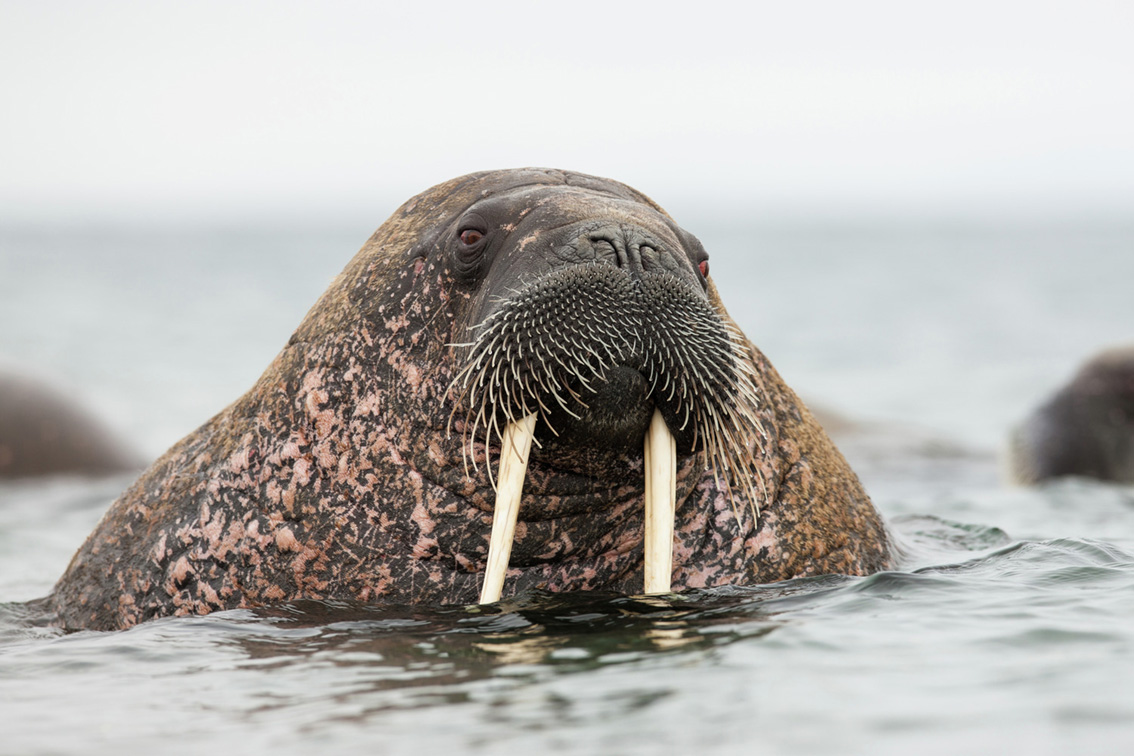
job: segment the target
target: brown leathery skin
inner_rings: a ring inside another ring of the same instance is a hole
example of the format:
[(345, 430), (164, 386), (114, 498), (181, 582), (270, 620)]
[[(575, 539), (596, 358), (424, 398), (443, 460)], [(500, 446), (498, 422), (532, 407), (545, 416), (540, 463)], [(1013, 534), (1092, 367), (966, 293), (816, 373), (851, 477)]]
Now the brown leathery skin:
[[(461, 457), (462, 418), (454, 410), (455, 349), (475, 293), (453, 285), (450, 270), (431, 251), (438, 235), (470, 204), (494, 192), (525, 185), (562, 187), (566, 203), (573, 192), (597, 192), (648, 213), (663, 214), (650, 200), (622, 184), (575, 174), (531, 169), (474, 174), (446, 182), (408, 201), (377, 231), (311, 310), (291, 340), (249, 392), (160, 457), (114, 504), (76, 555), (50, 597), (60, 625), (71, 628), (116, 629), (161, 616), (198, 614), (305, 598), (408, 603), (475, 603), (487, 553), (494, 498), (482, 445), (475, 446), (475, 469)], [(765, 484), (757, 529), (753, 530), (750, 501), (722, 490), (700, 453), (679, 458), (673, 589), (761, 583), (824, 573), (867, 574), (891, 565), (886, 529), (850, 468), (812, 417), (759, 351), (750, 345), (766, 436), (751, 443), (751, 462)], [(524, 589), (641, 591), (642, 585), (643, 477), (641, 452), (565, 458), (533, 449), (505, 594)], [(709, 298), (724, 312), (710, 283)]]

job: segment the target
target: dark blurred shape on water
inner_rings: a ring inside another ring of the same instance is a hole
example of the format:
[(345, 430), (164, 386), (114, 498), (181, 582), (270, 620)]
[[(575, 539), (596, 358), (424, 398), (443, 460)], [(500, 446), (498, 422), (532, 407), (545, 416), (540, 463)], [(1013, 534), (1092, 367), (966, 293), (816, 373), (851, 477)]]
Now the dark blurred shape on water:
[(132, 451), (74, 398), (62, 390), (29, 375), (0, 373), (0, 478), (22, 478), (55, 474), (105, 475), (143, 467), (142, 457)]
[(1134, 345), (1109, 349), (1094, 357), (1081, 367), (1072, 380), (1034, 411), (1013, 431), (1008, 453), (1008, 464), (1015, 483), (1030, 484), (1064, 476), (1078, 476), (1125, 483), (1134, 483)]

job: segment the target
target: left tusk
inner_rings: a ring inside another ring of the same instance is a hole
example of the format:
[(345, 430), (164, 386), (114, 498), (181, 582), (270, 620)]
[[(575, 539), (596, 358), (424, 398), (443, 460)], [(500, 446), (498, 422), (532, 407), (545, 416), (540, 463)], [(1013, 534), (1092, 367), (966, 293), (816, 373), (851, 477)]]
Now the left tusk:
[(676, 495), (676, 442), (659, 411), (655, 410), (644, 443), (645, 469), (645, 533), (644, 556), (644, 594), (670, 593), (671, 584)]
[(522, 491), (536, 418), (534, 413), (508, 424), (503, 434), (500, 463), (497, 479), (497, 493), (485, 577), (480, 597), (480, 604), (492, 603), (500, 600), (513, 542)]

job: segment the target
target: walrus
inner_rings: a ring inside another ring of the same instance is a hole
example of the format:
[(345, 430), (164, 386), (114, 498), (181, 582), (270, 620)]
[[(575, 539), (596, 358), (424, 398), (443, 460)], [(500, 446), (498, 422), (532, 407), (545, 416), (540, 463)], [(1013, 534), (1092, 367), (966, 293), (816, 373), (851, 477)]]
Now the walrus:
[(143, 469), (145, 463), (102, 422), (65, 391), (29, 374), (4, 372), (0, 374), (0, 480), (65, 474), (100, 476)]
[(1008, 470), (1013, 483), (1028, 485), (1066, 476), (1077, 476), (1122, 483), (1134, 483), (1134, 345), (1111, 348), (1088, 360), (1069, 382), (1035, 410), (1011, 432), (1008, 449)]
[(380, 227), (324, 293), (253, 388), (159, 458), (114, 504), (74, 557), (48, 599), (60, 625), (70, 628), (122, 629), (152, 618), (313, 599), (410, 604), (468, 604), (526, 590), (664, 592), (836, 573), (867, 575), (893, 562), (887, 531), (856, 476), (792, 390), (728, 316), (712, 283), (704, 247), (644, 194), (615, 181), (559, 170), (521, 169), (476, 173), (443, 183), (407, 201)]

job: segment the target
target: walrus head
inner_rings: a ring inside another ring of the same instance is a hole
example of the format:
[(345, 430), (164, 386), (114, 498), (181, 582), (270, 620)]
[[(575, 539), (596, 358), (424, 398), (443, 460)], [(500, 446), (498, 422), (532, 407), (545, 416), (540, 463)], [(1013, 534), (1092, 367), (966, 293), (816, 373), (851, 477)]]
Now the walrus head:
[[(508, 519), (515, 518), (532, 439), (538, 456), (562, 466), (586, 467), (596, 458), (646, 456), (646, 590), (668, 591), (677, 457), (704, 453), (714, 474), (742, 488), (755, 509), (760, 482), (745, 456), (762, 431), (755, 411), (760, 403), (744, 338), (723, 312), (708, 282), (708, 256), (700, 242), (649, 201), (620, 185), (583, 176), (565, 185), (527, 184), (506, 187), (482, 196), (454, 216), (431, 242), (447, 268), (447, 278), (463, 295), (452, 349), (455, 366), (453, 417), (459, 427), (465, 458), (476, 468), (477, 447), (502, 449), (496, 519), (503, 519), (488, 558), (504, 569), (511, 540)], [(485, 585), (503, 581), (491, 568)], [(495, 600), (499, 594), (487, 589), (483, 600)]]

